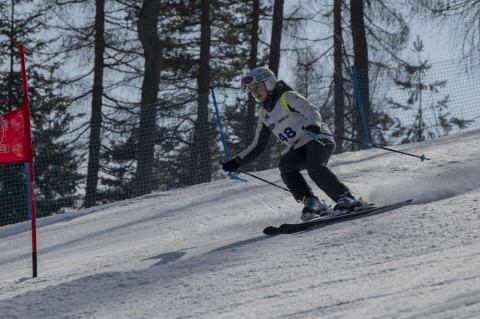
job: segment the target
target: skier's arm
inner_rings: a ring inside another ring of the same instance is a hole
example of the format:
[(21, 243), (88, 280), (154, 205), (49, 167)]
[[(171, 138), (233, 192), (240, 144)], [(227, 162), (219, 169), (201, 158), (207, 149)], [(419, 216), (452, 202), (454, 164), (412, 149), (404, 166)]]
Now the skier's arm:
[[(320, 137), (321, 142), (325, 145), (330, 145), (327, 147), (332, 154), (336, 147), (335, 142), (327, 125), (323, 121), (320, 113), (315, 106), (310, 103), (307, 99), (300, 95), (296, 92), (290, 91), (292, 92), (286, 92), (285, 100), (291, 109), (298, 112), (304, 116), (305, 118), (304, 128), (316, 134), (320, 134), (321, 138)], [(327, 135), (322, 135), (323, 132)]]
[(235, 158), (240, 166), (244, 165), (258, 157), (265, 149), (268, 144), (271, 132), (266, 125), (262, 121), (259, 117), (254, 139), (250, 145), (238, 154)]

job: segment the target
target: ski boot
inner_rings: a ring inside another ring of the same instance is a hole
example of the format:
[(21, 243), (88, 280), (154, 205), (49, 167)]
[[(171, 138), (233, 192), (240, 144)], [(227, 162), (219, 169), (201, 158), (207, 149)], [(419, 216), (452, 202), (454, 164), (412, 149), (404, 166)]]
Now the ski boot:
[(359, 199), (355, 199), (355, 198), (350, 192), (346, 192), (339, 197), (336, 204), (334, 208), (334, 211), (339, 212), (348, 212), (359, 211), (371, 207), (372, 205), (365, 202), (360, 198)]
[(317, 217), (326, 215), (329, 213), (330, 209), (327, 205), (323, 200), (321, 201), (315, 196), (310, 196), (312, 197), (308, 197), (303, 200), (304, 206), (300, 219), (305, 222), (313, 219)]

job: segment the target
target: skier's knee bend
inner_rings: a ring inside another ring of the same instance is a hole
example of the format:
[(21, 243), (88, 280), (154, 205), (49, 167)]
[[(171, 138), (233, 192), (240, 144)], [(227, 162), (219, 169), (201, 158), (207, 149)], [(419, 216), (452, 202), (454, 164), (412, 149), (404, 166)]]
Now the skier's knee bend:
[(307, 172), (309, 176), (313, 181), (322, 180), (325, 175), (325, 174), (329, 172), (329, 168), (327, 167), (322, 163), (312, 168), (308, 168), (307, 166)]
[(295, 171), (296, 170), (292, 168), (290, 164), (289, 166), (287, 163), (288, 161), (284, 158), (286, 157), (282, 157), (279, 162), (279, 166), (278, 167), (281, 173), (281, 175), (282, 177), (289, 173), (293, 171)]
[(300, 202), (307, 197), (313, 196), (313, 192), (311, 188), (307, 183), (300, 172), (297, 170), (292, 170), (288, 172), (282, 172), (281, 176), (283, 181), (288, 188), (295, 199)]

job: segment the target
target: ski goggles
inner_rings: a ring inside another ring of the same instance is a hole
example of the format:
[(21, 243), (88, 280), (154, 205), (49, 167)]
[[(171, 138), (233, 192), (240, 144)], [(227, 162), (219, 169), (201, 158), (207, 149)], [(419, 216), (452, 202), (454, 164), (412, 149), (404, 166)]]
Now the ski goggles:
[(244, 76), (241, 80), (241, 87), (250, 91), (256, 87), (256, 85), (260, 84), (262, 82), (257, 81), (257, 80), (254, 76), (250, 75), (246, 75), (248, 76)]

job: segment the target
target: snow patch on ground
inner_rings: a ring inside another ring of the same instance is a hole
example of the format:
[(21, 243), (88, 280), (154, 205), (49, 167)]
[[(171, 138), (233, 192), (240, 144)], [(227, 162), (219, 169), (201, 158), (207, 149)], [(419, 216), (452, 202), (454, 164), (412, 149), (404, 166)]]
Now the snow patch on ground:
[[(40, 219), (38, 223), (39, 259), (39, 277), (31, 279), (29, 223), (0, 227), (0, 318), (113, 318), (384, 318), (472, 318), (480, 314), (480, 242), (478, 232), (480, 225), (480, 159), (477, 130), (440, 139), (394, 147), (400, 150), (419, 155), (424, 154), (432, 160), (422, 162), (418, 159), (376, 149), (344, 154), (332, 157), (330, 167), (358, 195), (379, 205), (414, 198), (413, 204), (387, 213), (347, 222), (304, 233), (272, 237), (264, 236), (261, 231), (266, 226), (298, 221), (301, 206), (286, 192), (252, 179), (245, 183), (227, 179), (167, 192), (155, 193), (140, 198)], [(255, 173), (277, 184), (281, 184), (277, 169)], [(317, 188), (317, 195), (325, 197)]]

